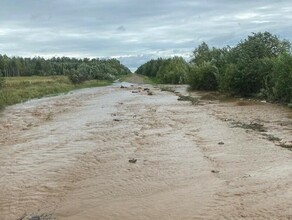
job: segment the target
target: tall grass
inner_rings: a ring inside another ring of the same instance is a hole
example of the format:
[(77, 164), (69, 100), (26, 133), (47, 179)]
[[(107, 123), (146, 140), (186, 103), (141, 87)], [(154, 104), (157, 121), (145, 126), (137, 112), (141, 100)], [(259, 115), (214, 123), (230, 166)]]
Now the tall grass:
[(10, 105), (26, 101), (32, 99), (36, 98), (40, 98), (49, 95), (54, 95), (76, 89), (90, 87), (103, 86), (108, 85), (112, 82), (106, 81), (100, 81), (96, 80), (86, 81), (80, 84), (75, 85), (65, 76), (48, 76), (44, 77), (40, 76), (34, 76), (32, 77), (11, 77), (5, 78), (5, 84), (1, 90), (0, 88), (0, 108)]

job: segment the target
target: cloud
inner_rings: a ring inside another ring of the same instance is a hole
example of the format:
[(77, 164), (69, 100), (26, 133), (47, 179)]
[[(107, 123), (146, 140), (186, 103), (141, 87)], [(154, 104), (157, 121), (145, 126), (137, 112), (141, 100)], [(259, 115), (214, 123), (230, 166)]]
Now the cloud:
[(120, 26), (115, 30), (122, 32), (126, 31), (126, 28), (122, 25)]
[(233, 45), (252, 32), (269, 31), (282, 37), (292, 40), (292, 32), (290, 27), (292, 22), (292, 7), (290, 1), (286, 0), (271, 1), (273, 0), (244, 1), (222, 0), (183, 0), (179, 1), (173, 0), (122, 0), (86, 0), (81, 2), (76, 0), (28, 0), (24, 1), (14, 0), (2, 0), (0, 11), (0, 54), (28, 56), (61, 56), (96, 57), (117, 57), (124, 63), (130, 67), (135, 68), (147, 60), (160, 56), (167, 57), (178, 55), (188, 57), (193, 49), (204, 40), (212, 46)]

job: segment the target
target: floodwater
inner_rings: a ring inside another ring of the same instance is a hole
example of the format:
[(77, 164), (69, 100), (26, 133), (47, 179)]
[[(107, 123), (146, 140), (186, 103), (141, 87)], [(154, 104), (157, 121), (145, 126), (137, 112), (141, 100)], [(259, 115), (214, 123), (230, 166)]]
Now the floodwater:
[[(0, 220), (33, 219), (57, 219), (66, 220), (89, 219), (103, 219), (107, 220), (120, 219), (134, 220), (155, 219), (292, 219), (292, 151), (278, 145), (292, 141), (292, 125), (291, 110), (281, 106), (249, 100), (220, 101), (215, 98), (202, 100), (196, 105), (183, 101), (179, 101), (174, 93), (161, 91), (150, 86), (151, 94), (136, 85), (121, 89), (117, 84), (108, 87), (78, 90), (65, 95), (35, 100), (9, 107), (1, 114), (0, 122)], [(258, 124), (264, 128), (263, 132), (244, 125)], [(184, 91), (184, 87), (176, 87), (179, 92)], [(129, 163), (129, 159), (137, 159), (136, 163)], [(200, 93), (191, 94), (200, 97)]]

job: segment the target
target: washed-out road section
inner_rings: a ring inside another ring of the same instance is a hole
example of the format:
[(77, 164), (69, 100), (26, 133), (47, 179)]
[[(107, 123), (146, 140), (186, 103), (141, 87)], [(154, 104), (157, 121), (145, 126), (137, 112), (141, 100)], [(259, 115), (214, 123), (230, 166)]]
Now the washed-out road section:
[[(279, 146), (282, 140), (287, 143), (292, 140), (292, 125), (291, 110), (271, 104), (243, 100), (220, 101), (208, 98), (194, 105), (187, 101), (178, 101), (178, 96), (174, 93), (161, 90), (148, 85), (151, 93), (144, 89), (147, 85), (136, 85), (123, 88), (117, 85), (107, 87), (78, 90), (65, 95), (34, 100), (9, 107), (1, 113), (0, 120), (0, 220), (33, 219), (59, 219), (63, 220), (94, 219), (110, 220), (115, 219), (139, 220), (150, 219), (278, 219), (292, 219), (292, 150)], [(264, 132), (237, 125), (259, 124), (265, 128)], [(177, 90), (184, 93), (184, 88), (178, 87)], [(136, 163), (130, 163), (129, 159), (136, 159)]]

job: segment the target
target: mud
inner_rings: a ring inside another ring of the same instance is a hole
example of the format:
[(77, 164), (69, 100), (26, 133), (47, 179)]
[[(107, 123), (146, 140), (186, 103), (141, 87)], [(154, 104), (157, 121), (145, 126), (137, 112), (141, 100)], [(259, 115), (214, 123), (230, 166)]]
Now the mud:
[[(0, 117), (0, 219), (6, 220), (39, 218), (43, 216), (61, 220), (88, 219), (238, 219), (292, 219), (292, 152), (279, 144), (292, 142), (292, 128), (291, 109), (266, 103), (235, 99), (228, 101), (216, 98), (214, 94), (187, 93), (184, 87), (177, 87), (173, 89), (176, 93), (161, 90), (152, 86), (136, 85), (124, 84), (125, 88), (120, 88), (120, 83), (109, 87), (79, 90), (66, 95), (35, 100), (7, 108)], [(178, 101), (178, 95), (185, 96), (190, 95), (196, 100), (204, 95), (197, 105), (192, 105), (191, 101)], [(234, 126), (235, 122), (244, 125), (261, 125), (265, 131)]]

